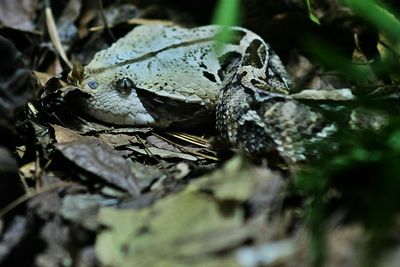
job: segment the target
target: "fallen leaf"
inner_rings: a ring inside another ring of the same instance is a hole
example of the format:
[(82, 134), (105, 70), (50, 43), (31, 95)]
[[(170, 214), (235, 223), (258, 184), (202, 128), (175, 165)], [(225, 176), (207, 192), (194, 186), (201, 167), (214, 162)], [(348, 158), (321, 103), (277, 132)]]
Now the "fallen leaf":
[(62, 153), (64, 157), (65, 157), (83, 169), (91, 173), (107, 182), (125, 190), (135, 196), (139, 195), (140, 191), (135, 178), (131, 170), (128, 162), (115, 151), (107, 145), (103, 143), (96, 138), (92, 137), (83, 137), (76, 141), (55, 144), (56, 149)]
[[(187, 266), (190, 262), (190, 266), (239, 266), (232, 255), (214, 255), (219, 251), (223, 251), (227, 248), (243, 242), (246, 238), (244, 234), (238, 236), (230, 234), (239, 230), (242, 224), (243, 212), (240, 206), (234, 206), (228, 215), (221, 212), (218, 203), (206, 195), (191, 191), (184, 191), (157, 202), (153, 207), (140, 210), (120, 210), (109, 208), (101, 208), (98, 218), (99, 222), (108, 228), (97, 235), (96, 246), (96, 253), (101, 263), (105, 266), (117, 266), (122, 267), (135, 266), (150, 267)], [(217, 246), (217, 240), (221, 240), (224, 236), (226, 240)]]
[(268, 169), (254, 166), (239, 155), (230, 160), (221, 168), (211, 173), (198, 178), (189, 185), (190, 188), (201, 190), (211, 191), (215, 197), (221, 200), (226, 200), (245, 201), (250, 199), (258, 191), (265, 187), (269, 188), (272, 184), (274, 189), (271, 197), (274, 198), (278, 192), (282, 189), (284, 184), (281, 176), (277, 173), (275, 173)]
[(133, 136), (126, 134), (120, 133), (122, 134), (117, 134), (101, 133), (100, 135), (99, 133), (99, 138), (102, 142), (106, 143), (111, 146), (115, 148), (118, 148), (129, 145), (133, 143), (139, 144), (139, 142), (136, 137), (137, 136)]
[[(282, 188), (283, 183), (280, 176), (270, 171), (255, 167), (242, 157), (237, 156), (226, 163), (222, 169), (194, 180), (184, 191), (173, 194), (155, 203), (153, 207), (137, 210), (118, 210), (110, 208), (101, 208), (99, 215), (99, 222), (108, 228), (99, 234), (96, 243), (96, 252), (101, 262), (107, 266), (187, 266), (188, 262), (193, 266), (239, 266), (232, 254), (227, 252), (227, 249), (231, 249), (255, 235), (254, 224), (244, 225), (244, 209), (242, 204), (259, 191), (271, 186), (269, 197), (273, 198)], [(225, 251), (225, 256), (214, 257), (221, 251)], [(205, 193), (200, 192), (210, 192), (213, 194)]]
[(36, 71), (33, 71), (32, 73), (36, 82), (39, 86), (39, 87), (43, 87), (53, 76), (48, 74), (48, 73)]
[(116, 200), (112, 199), (108, 199), (96, 194), (95, 195), (85, 194), (78, 194), (74, 195), (68, 195), (64, 198), (62, 202), (62, 206), (60, 212), (64, 218), (74, 222), (81, 225), (90, 230), (94, 230), (98, 227), (97, 218), (97, 213), (100, 207), (106, 206), (111, 204), (115, 204)]
[(56, 141), (58, 142), (56, 143), (65, 143), (70, 142), (77, 141), (82, 138), (85, 138), (76, 131), (57, 125), (53, 124), (55, 125), (51, 125), (54, 131)]
[(161, 179), (166, 176), (165, 172), (155, 167), (148, 165), (144, 165), (140, 163), (131, 161), (130, 164), (132, 173), (133, 173), (138, 183), (140, 189), (148, 188), (155, 180), (160, 179)]
[(181, 150), (167, 142), (160, 138), (154, 135), (153, 135), (146, 137), (146, 141), (153, 146), (157, 148), (166, 150), (180, 153), (181, 151)]

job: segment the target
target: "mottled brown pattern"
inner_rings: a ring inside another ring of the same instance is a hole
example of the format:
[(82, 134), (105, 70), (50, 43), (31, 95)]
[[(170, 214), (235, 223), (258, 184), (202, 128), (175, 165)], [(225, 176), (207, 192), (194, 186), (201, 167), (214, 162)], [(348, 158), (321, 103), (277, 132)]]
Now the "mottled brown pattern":
[[(127, 125), (149, 125), (157, 127), (166, 127), (180, 123), (195, 125), (216, 111), (216, 126), (222, 138), (232, 146), (256, 154), (264, 154), (275, 151), (289, 161), (300, 161), (307, 158), (307, 144), (327, 135), (332, 126), (325, 122), (322, 116), (297, 100), (301, 95), (290, 95), (290, 80), (278, 56), (257, 34), (239, 27), (234, 27), (230, 29), (238, 33), (234, 42), (221, 43), (215, 39), (222, 29), (217, 26), (207, 26), (190, 29), (157, 25), (139, 26), (105, 50), (98, 52), (90, 64), (86, 67), (85, 78), (81, 85), (83, 91), (87, 92), (92, 97), (84, 99), (84, 110), (97, 119), (114, 124)], [(310, 92), (312, 97), (316, 97), (314, 92)]]
[(273, 93), (255, 88), (250, 88), (242, 84), (238, 73), (231, 75), (231, 80), (227, 80), (217, 102), (216, 119), (216, 125), (222, 139), (231, 145), (253, 154), (259, 154), (264, 155), (270, 152), (277, 152), (287, 160), (297, 162), (305, 159), (313, 152), (305, 150), (307, 143), (323, 137), (328, 133), (324, 133), (330, 126), (319, 113), (315, 112), (305, 105), (287, 95)]

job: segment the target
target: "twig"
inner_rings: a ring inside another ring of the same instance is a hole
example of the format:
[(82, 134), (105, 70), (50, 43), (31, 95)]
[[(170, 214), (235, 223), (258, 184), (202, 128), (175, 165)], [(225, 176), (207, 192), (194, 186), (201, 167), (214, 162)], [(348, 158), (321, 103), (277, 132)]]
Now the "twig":
[(64, 49), (61, 43), (58, 32), (52, 12), (50, 7), (46, 5), (45, 12), (47, 29), (52, 43), (55, 49), (58, 53), (61, 58), (70, 69), (72, 69), (72, 65), (70, 61), (69, 61), (67, 57)]

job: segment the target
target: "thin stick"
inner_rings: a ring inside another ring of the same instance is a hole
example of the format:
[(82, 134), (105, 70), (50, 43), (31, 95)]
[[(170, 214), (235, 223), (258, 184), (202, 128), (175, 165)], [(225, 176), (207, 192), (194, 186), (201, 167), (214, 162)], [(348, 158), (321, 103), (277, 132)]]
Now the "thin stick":
[(50, 7), (46, 5), (45, 12), (47, 29), (49, 33), (50, 38), (53, 45), (56, 50), (61, 58), (70, 69), (72, 69), (72, 65), (70, 61), (69, 61), (67, 57), (64, 49), (61, 43), (58, 32), (52, 12)]

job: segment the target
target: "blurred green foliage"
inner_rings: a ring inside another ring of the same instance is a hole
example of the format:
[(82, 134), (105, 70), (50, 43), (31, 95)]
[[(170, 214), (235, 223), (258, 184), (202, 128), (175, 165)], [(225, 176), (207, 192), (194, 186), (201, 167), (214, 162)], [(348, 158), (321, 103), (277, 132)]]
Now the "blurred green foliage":
[(319, 25), (320, 25), (319, 19), (316, 17), (312, 11), (310, 0), (306, 0), (307, 7), (309, 15), (310, 20)]
[(400, 37), (400, 22), (395, 16), (393, 11), (388, 9), (387, 7), (383, 6), (382, 2), (378, 2), (373, 0), (342, 0), (343, 4), (350, 8), (361, 17), (367, 21), (373, 26), (377, 28), (379, 32), (389, 36), (393, 40), (399, 41)]
[[(367, 231), (368, 241), (364, 248), (363, 266), (379, 266), (379, 261), (385, 251), (395, 226), (394, 220), (400, 209), (400, 121), (398, 117), (398, 100), (377, 103), (376, 99), (367, 98), (365, 94), (357, 104), (367, 108), (374, 108), (389, 115), (389, 124), (379, 131), (356, 130), (344, 129), (340, 127), (335, 136), (320, 147), (320, 153), (324, 157), (311, 163), (310, 167), (298, 173), (293, 182), (293, 192), (302, 196), (305, 200), (305, 209), (304, 214), (308, 221), (312, 238), (312, 245), (314, 256), (314, 266), (323, 266), (325, 261), (327, 226), (331, 213), (335, 208), (344, 207), (347, 211), (346, 221), (353, 221), (362, 222)], [(314, 54), (325, 66), (338, 70), (357, 86), (364, 86), (372, 83), (376, 75), (386, 74), (391, 77), (391, 69), (399, 67), (399, 62), (392, 58), (398, 55), (397, 49), (400, 37), (400, 21), (396, 18), (394, 11), (373, 0), (342, 0), (343, 3), (377, 30), (381, 40), (389, 41), (385, 44), (392, 53), (387, 58), (391, 59), (384, 69), (372, 69), (369, 63), (357, 64), (347, 57), (328, 45), (319, 40), (312, 39), (307, 42), (308, 50)], [(332, 147), (338, 148), (332, 152)], [(381, 60), (385, 61), (381, 53)]]
[(329, 217), (329, 210), (339, 206), (347, 209), (347, 221), (361, 221), (369, 232), (369, 241), (365, 248), (365, 266), (375, 266), (393, 227), (395, 216), (400, 209), (400, 128), (400, 120), (393, 120), (390, 124), (379, 132), (363, 131), (339, 131), (334, 139), (338, 148), (335, 152), (331, 150), (332, 140), (326, 142), (325, 146), (321, 146), (321, 153), (325, 156), (316, 162), (309, 168), (299, 172), (293, 182), (294, 192), (303, 196), (306, 200), (306, 210), (305, 214), (308, 220), (313, 238), (313, 244), (315, 260), (315, 266), (323, 266), (325, 253), (324, 248), (326, 232), (326, 223)]
[(355, 63), (349, 58), (345, 56), (336, 48), (327, 43), (322, 40), (310, 37), (305, 40), (306, 46), (306, 50), (311, 54), (323, 65), (327, 68), (333, 69), (340, 72), (342, 74), (349, 80), (353, 82), (358, 85), (367, 85), (375, 79), (375, 75), (369, 64), (363, 64)]
[[(314, 256), (313, 266), (324, 266), (326, 254), (327, 223), (333, 211), (339, 207), (347, 209), (347, 221), (362, 222), (368, 232), (368, 242), (364, 248), (363, 266), (378, 266), (380, 257), (383, 253), (394, 229), (394, 220), (400, 209), (400, 121), (398, 115), (397, 100), (389, 102), (378, 102), (364, 94), (358, 103), (353, 104), (377, 110), (389, 114), (389, 124), (379, 131), (357, 130), (352, 130), (347, 127), (340, 127), (337, 133), (331, 138), (320, 145), (320, 153), (323, 157), (314, 161), (305, 169), (297, 173), (292, 185), (293, 195), (300, 195), (304, 201), (304, 215), (307, 219), (312, 237), (312, 249)], [(376, 29), (381, 42), (390, 53), (385, 55), (380, 51), (380, 59), (386, 68), (372, 68), (370, 62), (363, 64), (353, 62), (351, 58), (342, 54), (336, 49), (323, 41), (315, 39), (308, 39), (307, 48), (326, 67), (338, 70), (357, 86), (365, 86), (372, 85), (377, 78), (385, 74), (393, 79), (390, 72), (400, 68), (398, 59), (400, 43), (400, 21), (396, 18), (397, 14), (380, 2), (372, 0), (342, 0), (342, 4), (348, 7), (356, 14), (370, 24), (372, 29)], [(238, 0), (220, 0), (215, 13), (213, 23), (228, 26), (239, 24), (239, 8), (240, 4)], [(320, 21), (313, 13), (310, 0), (305, 0), (308, 10), (310, 20), (320, 25)], [(229, 41), (231, 37), (228, 30), (220, 36), (223, 41)], [(337, 121), (343, 120), (338, 115)]]
[(239, 15), (240, 5), (239, 0), (219, 0), (213, 17), (213, 24), (228, 26), (238, 25), (239, 23)]
[[(214, 24), (225, 26), (222, 31), (218, 36), (217, 39), (223, 43), (230, 42), (234, 37), (231, 30), (230, 32), (228, 29), (229, 26), (236, 26), (240, 24), (240, 4), (239, 0), (219, 0), (216, 8), (214, 14), (212, 22)], [(219, 50), (218, 46), (216, 49)]]

